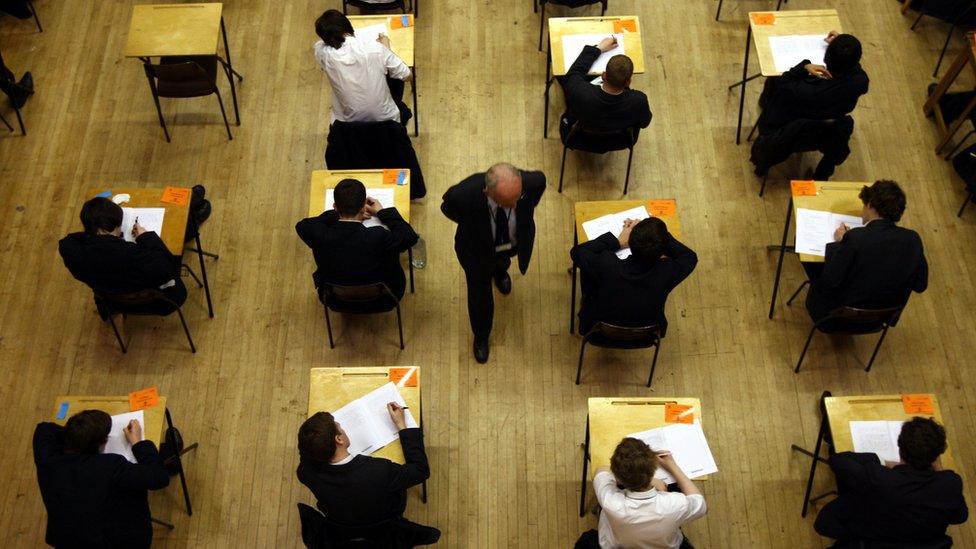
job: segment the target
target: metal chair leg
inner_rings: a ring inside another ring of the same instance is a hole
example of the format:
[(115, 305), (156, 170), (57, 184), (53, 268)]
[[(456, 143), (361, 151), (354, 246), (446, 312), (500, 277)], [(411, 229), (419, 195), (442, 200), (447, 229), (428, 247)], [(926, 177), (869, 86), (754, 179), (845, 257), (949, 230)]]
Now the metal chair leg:
[(629, 150), (627, 169), (625, 179), (625, 184), (623, 194), (627, 196), (629, 185), (629, 177), (631, 170), (632, 161), (633, 153), (633, 146)]
[(910, 25), (910, 30), (914, 31), (917, 25), (921, 20), (924, 16), (924, 14), (920, 12), (918, 16), (911, 26)]
[(182, 265), (186, 270), (191, 277), (197, 283), (198, 287), (203, 288), (203, 283), (197, 276), (190, 266), (185, 263)]
[(22, 135), (26, 137), (26, 131), (20, 111), (19, 107), (17, 107), (15, 103), (13, 106), (15, 113)]
[(152, 93), (158, 116), (159, 122), (164, 132), (164, 135), (167, 143), (171, 142), (169, 133), (165, 122), (160, 103), (153, 79), (154, 78), (151, 73), (147, 62), (146, 67), (146, 73)]
[(28, 0), (27, 5), (34, 19), (39, 32), (43, 32), (43, 29), (38, 17), (37, 12), (34, 6), (32, 1)]
[(870, 372), (871, 368), (883, 342), (889, 328), (890, 327), (886, 324), (879, 339), (876, 345), (868, 363), (865, 369), (866, 372)]
[(218, 101), (225, 125), (225, 126), (229, 140), (234, 140), (230, 130), (228, 121), (222, 99), (219, 89), (215, 88), (215, 94), (218, 99)]
[[(205, 263), (199, 231), (199, 229), (196, 233), (194, 240), (196, 245), (197, 253), (201, 270), (201, 275), (205, 292), (205, 295), (208, 307), (208, 313), (210, 318), (214, 318), (214, 314), (212, 300)], [(199, 226), (194, 217), (193, 220), (194, 225)], [(190, 217), (195, 216), (191, 209)]]
[(813, 336), (816, 329), (816, 325), (814, 325), (809, 332), (808, 337), (805, 344), (795, 368), (793, 373), (798, 373), (799, 369), (807, 351)]
[[(965, 142), (972, 135), (976, 134), (976, 130), (971, 130), (960, 140), (957, 143), (945, 157), (946, 161), (952, 158), (958, 150)], [(973, 125), (976, 127), (976, 124)]]
[(109, 320), (114, 332), (118, 342), (122, 350), (123, 354), (127, 354), (127, 348), (114, 321), (114, 315), (109, 314)]
[(410, 292), (411, 294), (415, 293), (414, 280), (413, 254), (412, 247), (407, 249), (408, 257), (409, 283), (410, 281)]
[[(182, 451), (175, 453), (174, 459), (180, 479), (188, 516), (192, 516), (193, 511), (187, 485), (182, 459), (182, 455), (187, 452), (196, 448), (198, 444), (194, 443)], [(165, 410), (165, 418), (167, 422), (167, 434), (178, 432), (174, 426), (171, 415), (167, 407)], [(176, 449), (174, 443), (174, 451)]]
[(578, 362), (578, 366), (575, 383), (576, 385), (580, 384), (581, 371), (583, 362), (583, 358), (586, 344), (586, 339), (584, 338), (581, 345), (579, 357)]
[(323, 306), (325, 310), (325, 315), (330, 346), (330, 348), (334, 349), (334, 343), (330, 318), (328, 306), (324, 305)]
[(650, 373), (646, 387), (649, 388), (651, 387), (654, 372), (656, 368), (656, 364), (660, 347), (660, 338), (655, 345), (655, 349), (652, 361), (652, 364)]
[(566, 158), (568, 147), (565, 143), (563, 151), (561, 164), (559, 184), (558, 189), (558, 193), (562, 193), (563, 183), (563, 178)]
[(946, 52), (950, 41), (956, 27), (956, 21), (950, 27), (949, 31), (946, 38), (945, 42), (940, 54), (937, 64), (933, 73), (933, 78), (937, 78), (937, 76)]
[(419, 120), (419, 111), (417, 95), (417, 71), (415, 67), (412, 67), (413, 76), (411, 80), (411, 90), (413, 98), (413, 112), (414, 134), (415, 137), (419, 135), (418, 118)]
[(967, 196), (957, 214), (957, 217), (961, 217), (964, 211), (968, 204), (972, 201), (974, 196), (974, 192), (970, 192)]
[(768, 177), (768, 170), (767, 172), (763, 177), (762, 183), (760, 188), (759, 195), (761, 197), (763, 196)]
[(723, 1), (725, 0), (719, 0), (718, 5), (718, 6), (715, 17), (715, 21), (719, 21), (720, 16), (722, 9)]
[(165, 522), (161, 520), (154, 518), (151, 517), (150, 519), (152, 523), (158, 524), (170, 530), (172, 530), (176, 528), (173, 524)]
[(183, 315), (180, 308), (177, 308), (177, 312), (178, 314), (191, 349), (191, 353), (196, 353), (196, 349), (189, 331), (187, 324)]
[(402, 327), (401, 312), (399, 304), (397, 302), (396, 309), (396, 314), (397, 324), (399, 336), (400, 346), (400, 350), (403, 350), (404, 348), (403, 332)]
[(14, 129), (4, 117), (0, 113), (0, 122), (2, 122), (8, 129), (11, 133), (15, 130)]
[(804, 287), (810, 284), (810, 280), (805, 280), (797, 289), (792, 295), (787, 302), (787, 306), (791, 306), (793, 300), (797, 297)]

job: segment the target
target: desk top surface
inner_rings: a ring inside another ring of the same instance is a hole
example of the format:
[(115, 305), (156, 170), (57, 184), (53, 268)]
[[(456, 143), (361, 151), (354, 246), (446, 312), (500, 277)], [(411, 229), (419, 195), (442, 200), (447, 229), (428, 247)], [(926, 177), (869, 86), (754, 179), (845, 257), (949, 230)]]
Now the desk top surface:
[[(381, 15), (347, 16), (354, 29), (380, 24), (385, 24), (387, 29), (385, 33), (390, 39), (391, 50), (404, 61), (407, 66), (414, 67), (414, 32), (415, 26), (413, 14), (404, 15)], [(405, 16), (409, 25), (396, 24), (398, 28), (392, 28), (393, 20), (398, 19), (402, 21)]]
[[(624, 32), (624, 53), (633, 61), (635, 74), (644, 73), (645, 69), (640, 22), (638, 16), (596, 16), (592, 17), (560, 17), (548, 18), (549, 36), (549, 49), (552, 61), (553, 75), (558, 76), (564, 75), (575, 60), (564, 60), (562, 37), (566, 35), (581, 34), (604, 34), (608, 36), (614, 32), (615, 22), (622, 21), (632, 21), (637, 30), (633, 32)], [(595, 75), (600, 73), (590, 73)]]
[(838, 13), (835, 9), (825, 9), (821, 10), (798, 10), (767, 12), (749, 12), (749, 22), (752, 32), (762, 76), (777, 76), (783, 73), (776, 68), (768, 37), (777, 36), (822, 34), (825, 38), (831, 30), (843, 33)]
[(159, 235), (171, 253), (175, 256), (181, 256), (183, 252), (185, 234), (189, 216), (189, 199), (186, 205), (182, 205), (161, 201), (165, 189), (159, 188), (136, 188), (112, 186), (107, 186), (100, 188), (90, 189), (85, 196), (87, 200), (107, 191), (111, 192), (113, 197), (120, 194), (128, 194), (131, 198), (126, 202), (119, 205), (123, 207), (142, 208), (164, 208), (165, 212), (163, 220), (162, 234)]
[[(633, 208), (644, 205), (652, 216), (661, 218), (667, 226), (670, 233), (676, 238), (680, 238), (681, 229), (676, 208), (676, 201), (672, 199), (637, 199), (633, 200), (586, 201), (574, 203), (574, 208), (577, 242), (583, 243), (589, 240), (582, 226), (583, 223), (605, 215), (621, 212)], [(660, 211), (669, 209), (674, 211), (673, 215), (669, 214), (657, 215)]]
[[(370, 188), (394, 187), (394, 204), (380, 204), (384, 207), (394, 206), (406, 222), (410, 223), (410, 169), (385, 170), (377, 169), (375, 170), (317, 170), (312, 172), (310, 186), (309, 217), (316, 217), (325, 211), (326, 190), (333, 189), (341, 180), (349, 178), (358, 180), (366, 186), (368, 196)], [(404, 180), (406, 184), (398, 185), (383, 180), (390, 181), (395, 174), (388, 172), (405, 172)]]
[(134, 6), (125, 51), (125, 57), (156, 57), (198, 55), (216, 55), (219, 41), (222, 3), (196, 3), (192, 4), (151, 4)]
[[(63, 426), (72, 415), (85, 410), (101, 410), (111, 415), (115, 415), (130, 412), (129, 399), (128, 395), (124, 396), (59, 396), (55, 399), (51, 419), (55, 423)], [(159, 395), (159, 403), (155, 406), (144, 409), (145, 424), (143, 428), (144, 439), (153, 441), (159, 449), (163, 436), (165, 421), (166, 397)], [(62, 419), (58, 419), (63, 403), (69, 404)]]

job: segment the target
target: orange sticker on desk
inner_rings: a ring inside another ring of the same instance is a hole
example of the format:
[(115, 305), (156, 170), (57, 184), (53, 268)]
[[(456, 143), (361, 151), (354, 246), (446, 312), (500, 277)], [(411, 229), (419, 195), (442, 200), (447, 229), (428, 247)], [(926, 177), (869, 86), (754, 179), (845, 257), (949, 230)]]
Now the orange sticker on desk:
[(394, 16), (389, 19), (389, 26), (391, 30), (405, 28), (409, 27), (413, 25), (413, 16), (408, 14), (404, 14), (406, 15)]
[(665, 423), (677, 423), (692, 424), (694, 419), (693, 413), (689, 413), (693, 406), (674, 403), (665, 403)]
[(931, 396), (926, 394), (903, 394), (902, 400), (905, 413), (910, 414), (934, 415), (934, 405)]
[(676, 202), (672, 198), (667, 200), (649, 200), (647, 204), (650, 215), (657, 217), (663, 217), (668, 216), (672, 217), (676, 215)]
[(775, 14), (771, 12), (754, 12), (750, 14), (752, 21), (755, 25), (773, 25), (775, 22)]
[(129, 401), (130, 411), (135, 411), (156, 406), (159, 402), (159, 395), (156, 387), (151, 387), (136, 391), (129, 394)]
[(613, 32), (615, 33), (632, 32), (637, 33), (637, 28), (636, 21), (632, 20), (615, 20), (613, 23)]
[(163, 202), (184, 206), (188, 204), (191, 196), (191, 189), (188, 188), (174, 187), (167, 186), (164, 190), (160, 201)]
[(406, 180), (406, 171), (399, 169), (383, 169), (382, 182), (385, 185), (404, 185)]
[(389, 380), (399, 387), (417, 387), (418, 378), (415, 367), (398, 367), (394, 368), (389, 368)]
[(791, 183), (791, 193), (793, 197), (802, 196), (817, 196), (817, 189), (813, 180), (793, 180)]

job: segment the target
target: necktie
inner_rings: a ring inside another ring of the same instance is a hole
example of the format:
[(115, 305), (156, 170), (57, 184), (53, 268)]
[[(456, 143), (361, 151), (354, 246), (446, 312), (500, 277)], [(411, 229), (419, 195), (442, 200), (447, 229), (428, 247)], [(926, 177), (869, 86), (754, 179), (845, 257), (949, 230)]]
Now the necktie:
[(495, 220), (496, 227), (495, 240), (495, 246), (499, 246), (510, 243), (510, 236), (508, 222), (508, 217), (504, 209), (500, 206), (496, 207)]

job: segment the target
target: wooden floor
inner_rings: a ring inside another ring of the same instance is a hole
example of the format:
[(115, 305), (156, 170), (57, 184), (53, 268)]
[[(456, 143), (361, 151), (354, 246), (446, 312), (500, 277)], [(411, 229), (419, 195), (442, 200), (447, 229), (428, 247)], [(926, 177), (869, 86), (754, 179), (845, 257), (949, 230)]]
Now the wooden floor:
[[(955, 218), (964, 193), (949, 164), (934, 156), (935, 131), (920, 109), (947, 26), (927, 18), (913, 33), (893, 0), (791, 0), (788, 9), (838, 8), (844, 29), (860, 37), (872, 91), (858, 105), (852, 154), (835, 180), (897, 179), (910, 196), (903, 224), (922, 233), (931, 270), (929, 290), (914, 297), (869, 374), (862, 371), (874, 341), (817, 335), (800, 375), (791, 371), (811, 322), (801, 306), (778, 306), (774, 321), (765, 317), (776, 262), (765, 246), (779, 239), (787, 197), (785, 180), (813, 167), (813, 156), (774, 169), (766, 198), (758, 198), (747, 145), (733, 144), (738, 97), (725, 89), (740, 76), (747, 10), (769, 9), (773, 0), (727, 1), (721, 22), (714, 22), (715, 0), (612, 0), (609, 13), (641, 16), (647, 72), (633, 79), (649, 96), (655, 118), (637, 146), (629, 197), (677, 198), (685, 242), (700, 254), (698, 270), (674, 292), (667, 307), (672, 326), (661, 352), (653, 392), (644, 388), (648, 353), (592, 350), (580, 386), (572, 384), (580, 338), (567, 332), (573, 201), (620, 198), (627, 154), (593, 157), (570, 152), (564, 193), (556, 194), (561, 148), (554, 130), (563, 97), (555, 87), (551, 139), (541, 139), (545, 58), (536, 49), (538, 21), (527, 0), (424, 0), (417, 30), (421, 134), (414, 142), (427, 179), (429, 197), (412, 205), (414, 225), (427, 241), (429, 264), (404, 302), (406, 350), (397, 351), (393, 318), (341, 320), (336, 349), (329, 350), (320, 306), (312, 294), (312, 257), (292, 228), (307, 213), (309, 171), (322, 168), (329, 106), (328, 86), (312, 55), (314, 18), (336, 2), (235, 0), (224, 7), (236, 67), (246, 77), (239, 89), (242, 124), (228, 143), (214, 98), (163, 101), (174, 142), (165, 143), (139, 63), (123, 56), (132, 2), (35, 1), (46, 30), (39, 34), (31, 21), (0, 18), (0, 48), (13, 71), (33, 70), (37, 91), (24, 110), (29, 136), (0, 132), (0, 360), (0, 433), (0, 531), (6, 548), (41, 545), (45, 520), (29, 444), (35, 423), (49, 418), (58, 394), (121, 394), (154, 384), (165, 394), (185, 438), (201, 445), (186, 461), (195, 513), (187, 517), (177, 485), (150, 497), (155, 516), (176, 524), (175, 531), (155, 530), (159, 547), (299, 547), (298, 503), (312, 500), (296, 479), (296, 432), (306, 413), (309, 368), (317, 366), (416, 365), (424, 367), (424, 415), (432, 473), (428, 505), (412, 490), (407, 516), (442, 529), (444, 547), (567, 547), (597, 519), (576, 517), (587, 397), (599, 396), (694, 396), (702, 399), (704, 427), (721, 472), (703, 484), (710, 513), (684, 529), (698, 547), (826, 547), (799, 512), (809, 461), (790, 451), (791, 442), (812, 446), (817, 424), (816, 399), (825, 388), (839, 395), (932, 391), (938, 395), (970, 503), (974, 500), (976, 434), (973, 343), (976, 339), (976, 210)], [(131, 320), (131, 351), (121, 355), (108, 326), (98, 322), (89, 291), (66, 272), (55, 249), (58, 238), (79, 228), (77, 213), (90, 187), (188, 185), (205, 184), (215, 209), (204, 230), (204, 246), (222, 256), (209, 264), (217, 318), (207, 319), (204, 294), (193, 287), (185, 308), (199, 351), (190, 355), (175, 317)], [(497, 299), (490, 363), (480, 366), (472, 358), (463, 280), (453, 252), (453, 226), (437, 210), (445, 188), (499, 160), (548, 173), (550, 186), (537, 211), (538, 241), (528, 274), (514, 277), (514, 293)], [(803, 280), (799, 263), (788, 257), (783, 282), (787, 295)], [(950, 529), (960, 547), (976, 547), (976, 525)], [(746, 127), (754, 120), (760, 80), (749, 85)], [(817, 491), (833, 483), (826, 473), (817, 480)]]

